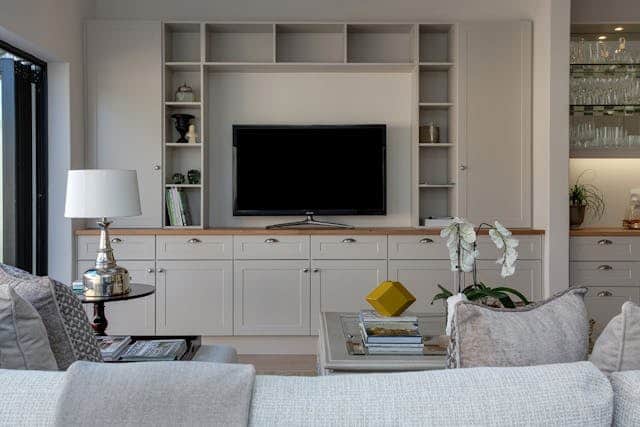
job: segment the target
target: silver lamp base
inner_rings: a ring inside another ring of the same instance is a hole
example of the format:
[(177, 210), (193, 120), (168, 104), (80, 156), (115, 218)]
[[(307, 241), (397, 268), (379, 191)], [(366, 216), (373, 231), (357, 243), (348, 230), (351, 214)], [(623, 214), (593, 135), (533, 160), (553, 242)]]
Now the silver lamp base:
[(106, 218), (102, 218), (98, 223), (100, 230), (100, 239), (96, 257), (96, 262), (94, 268), (88, 270), (83, 274), (84, 295), (90, 297), (101, 297), (122, 295), (130, 292), (130, 277), (128, 271), (124, 268), (117, 265), (114, 257), (108, 232), (108, 228), (110, 223)]
[(104, 268), (92, 268), (86, 271), (83, 276), (84, 292), (85, 296), (94, 297), (113, 296), (127, 294), (130, 290), (130, 277), (128, 272), (124, 267), (116, 266)]

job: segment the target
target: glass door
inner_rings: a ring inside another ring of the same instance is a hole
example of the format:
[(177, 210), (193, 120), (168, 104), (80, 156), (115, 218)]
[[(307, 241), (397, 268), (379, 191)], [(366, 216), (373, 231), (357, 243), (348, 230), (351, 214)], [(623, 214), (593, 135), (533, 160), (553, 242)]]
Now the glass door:
[(2, 182), (0, 193), (0, 262), (12, 265), (39, 275), (45, 275), (47, 271), (47, 160), (46, 133), (46, 65), (43, 61), (0, 41), (0, 178)]

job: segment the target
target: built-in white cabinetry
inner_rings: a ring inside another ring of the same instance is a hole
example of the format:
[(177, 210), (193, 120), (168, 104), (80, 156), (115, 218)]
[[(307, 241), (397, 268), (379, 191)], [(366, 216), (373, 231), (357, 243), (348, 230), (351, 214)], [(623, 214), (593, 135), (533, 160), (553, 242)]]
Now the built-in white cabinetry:
[(162, 223), (162, 131), (161, 127), (162, 73), (162, 26), (160, 22), (131, 21), (87, 21), (86, 26), (86, 138), (86, 164), (88, 168), (117, 169), (135, 169), (138, 175), (142, 215), (115, 219), (114, 227), (160, 227)]
[(234, 298), (233, 302), (234, 316), (234, 335), (309, 335), (310, 325), (310, 274), (308, 260), (236, 260), (234, 268)]
[(452, 291), (456, 289), (455, 283), (456, 279), (454, 274), (451, 270), (451, 265), (449, 261), (441, 260), (389, 260), (389, 280), (401, 282), (416, 298), (416, 301), (410, 309), (414, 311), (433, 313), (444, 313), (445, 309), (442, 300), (431, 304), (433, 297), (442, 291), (437, 287), (440, 285)]
[(312, 260), (311, 267), (311, 334), (318, 334), (320, 311), (329, 311), (355, 312), (364, 309), (370, 309), (370, 305), (366, 302), (365, 298), (377, 284), (387, 280), (387, 260)]
[[(316, 335), (320, 311), (358, 311), (369, 307), (365, 299), (368, 293), (384, 280), (400, 281), (417, 298), (410, 310), (444, 314), (443, 303), (430, 304), (440, 285), (451, 290), (457, 289), (457, 275), (452, 272), (446, 245), (438, 235), (413, 233), (396, 235), (361, 233), (325, 234), (321, 232), (304, 235), (284, 232), (247, 234), (244, 230), (234, 236), (221, 229), (209, 233), (205, 230), (202, 234), (167, 232), (134, 231), (130, 234), (112, 235), (111, 240), (118, 263), (129, 269), (132, 282), (156, 285), (156, 293), (145, 298), (106, 304), (106, 312), (110, 325), (108, 331), (113, 334), (201, 335), (208, 336), (253, 336)], [(542, 298), (542, 239), (540, 235), (519, 235), (523, 253), (515, 275), (505, 279), (500, 278), (488, 237), (480, 235), (481, 259), (478, 264), (480, 279), (488, 283), (512, 286), (534, 301)], [(81, 235), (77, 237), (78, 275), (94, 264), (98, 235)], [(589, 268), (603, 274), (611, 271), (603, 272), (589, 263)], [(629, 268), (629, 262), (614, 266), (622, 272), (622, 264)]]
[(232, 260), (202, 261), (173, 261), (157, 260), (157, 274), (156, 297), (157, 309), (156, 330), (158, 335), (231, 335), (233, 331), (233, 264)]
[(626, 301), (640, 302), (640, 240), (636, 237), (602, 236), (585, 236), (583, 237), (571, 237), (570, 242), (570, 285), (588, 287), (588, 292), (585, 299), (590, 319), (595, 321), (593, 339), (597, 337), (612, 318), (620, 313), (622, 304)]
[(458, 179), (460, 183), (458, 213), (477, 224), (487, 220), (498, 219), (507, 227), (530, 227), (532, 223), (532, 153), (531, 136), (532, 50), (532, 23), (527, 21), (505, 21), (499, 22), (466, 23), (459, 26), (459, 55), (461, 98), (459, 115), (461, 139), (458, 170)]

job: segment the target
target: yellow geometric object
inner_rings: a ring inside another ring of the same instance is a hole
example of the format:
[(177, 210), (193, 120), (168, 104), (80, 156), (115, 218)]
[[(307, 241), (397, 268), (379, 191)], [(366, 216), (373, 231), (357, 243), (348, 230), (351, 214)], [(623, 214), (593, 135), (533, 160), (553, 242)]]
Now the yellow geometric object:
[(372, 290), (366, 297), (367, 302), (380, 314), (384, 316), (398, 316), (404, 312), (416, 299), (400, 282), (394, 281), (385, 281)]

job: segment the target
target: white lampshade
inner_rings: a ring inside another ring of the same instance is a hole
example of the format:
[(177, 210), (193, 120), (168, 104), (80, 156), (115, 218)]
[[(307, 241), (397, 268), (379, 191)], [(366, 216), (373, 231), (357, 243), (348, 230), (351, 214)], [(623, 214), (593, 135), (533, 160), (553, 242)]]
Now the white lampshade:
[(65, 210), (65, 218), (110, 218), (136, 216), (141, 214), (137, 175), (136, 170), (96, 169), (91, 170), (68, 170)]

